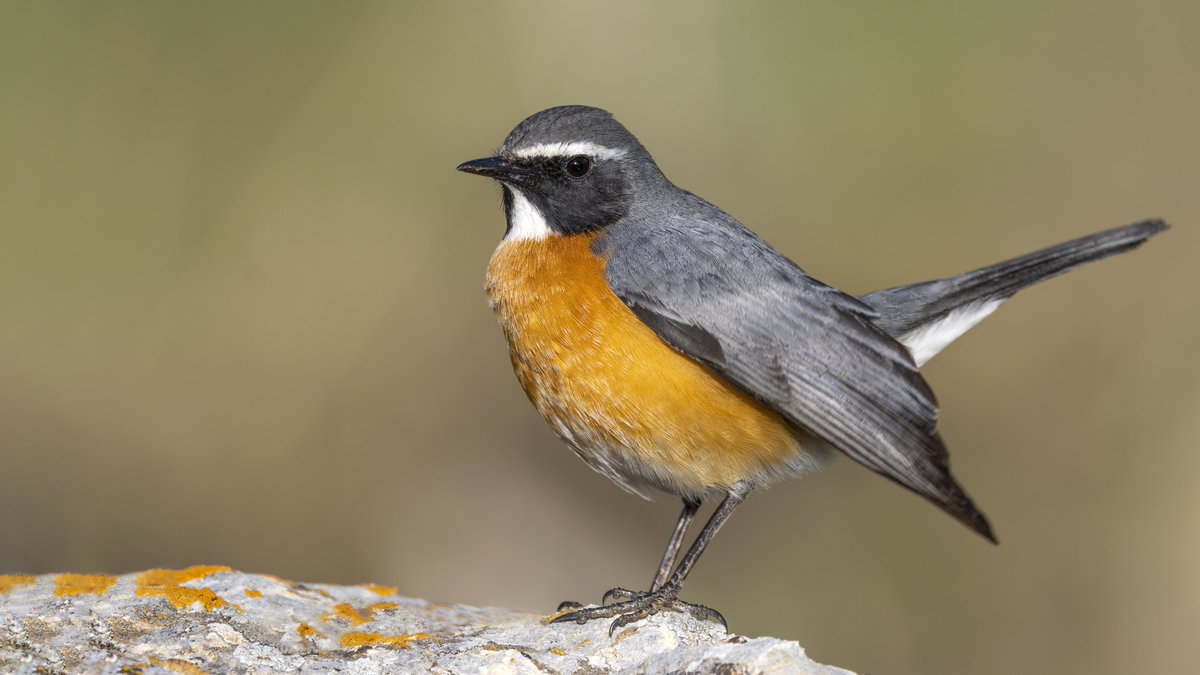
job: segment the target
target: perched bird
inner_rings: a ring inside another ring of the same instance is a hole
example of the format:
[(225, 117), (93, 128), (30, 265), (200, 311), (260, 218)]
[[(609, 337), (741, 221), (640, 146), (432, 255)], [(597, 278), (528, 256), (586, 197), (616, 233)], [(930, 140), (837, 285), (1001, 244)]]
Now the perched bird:
[[(1085, 263), (1132, 249), (1168, 226), (1158, 219), (1105, 231), (955, 277), (895, 288), (855, 297), (817, 281), (724, 211), (668, 181), (642, 144), (606, 111), (591, 106), (562, 106), (536, 113), (511, 130), (496, 156), (462, 163), (457, 169), (500, 182), (508, 227), (487, 268), (487, 292), (509, 345), (513, 368), (533, 405), (582, 460), (626, 490), (645, 497), (651, 487), (683, 498), (683, 510), (648, 592), (611, 589), (598, 607), (571, 606), (558, 622), (615, 617), (609, 632), (666, 608), (725, 623), (718, 612), (677, 599), (684, 580), (719, 529), (751, 491), (781, 479), (815, 472), (839, 452), (922, 496), (987, 539), (996, 542), (989, 522), (950, 473), (947, 450), (937, 431), (937, 402), (918, 368), (1021, 289)], [(721, 497), (721, 503), (677, 566), (676, 557), (700, 503)]]

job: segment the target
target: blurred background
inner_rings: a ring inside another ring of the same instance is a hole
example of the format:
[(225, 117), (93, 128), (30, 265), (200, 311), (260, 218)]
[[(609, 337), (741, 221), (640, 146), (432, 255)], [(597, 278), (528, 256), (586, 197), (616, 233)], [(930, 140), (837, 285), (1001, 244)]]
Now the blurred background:
[(1025, 292), (925, 368), (942, 402), (942, 427), (959, 477), (991, 517), (1003, 545), (992, 547), (917, 497), (845, 460), (817, 476), (752, 496), (693, 573), (684, 597), (721, 609), (735, 632), (797, 639), (819, 660), (870, 673), (1177, 672), (1190, 669), (1200, 612), (1200, 315), (1200, 234), (1200, 6), (1193, 2), (844, 3), (287, 3), (3, 2), (0, 16), (0, 572), (107, 571), (217, 563), (309, 581), (389, 584), (414, 597), (548, 612), (563, 599), (597, 601), (608, 587), (647, 585), (679, 508), (673, 497), (646, 504), (590, 471), (552, 435), (521, 393), (481, 287), (484, 267), (504, 228), (497, 188), (452, 170), (460, 161), (488, 155), (522, 117), (554, 104), (583, 103), (609, 108), (641, 138), (673, 181), (723, 206), (819, 278), (855, 293), (948, 275), (1111, 226), (1160, 215), (1176, 227), (1141, 249)]

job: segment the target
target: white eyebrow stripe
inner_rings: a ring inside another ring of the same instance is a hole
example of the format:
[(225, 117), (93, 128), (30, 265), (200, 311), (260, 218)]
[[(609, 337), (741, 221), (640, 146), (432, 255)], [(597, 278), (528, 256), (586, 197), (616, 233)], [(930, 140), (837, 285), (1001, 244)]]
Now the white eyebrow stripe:
[(624, 157), (628, 154), (626, 150), (610, 148), (586, 141), (573, 141), (562, 143), (545, 143), (517, 149), (512, 153), (518, 157), (526, 158), (541, 157), (563, 157), (579, 155), (585, 155), (600, 159), (619, 159)]

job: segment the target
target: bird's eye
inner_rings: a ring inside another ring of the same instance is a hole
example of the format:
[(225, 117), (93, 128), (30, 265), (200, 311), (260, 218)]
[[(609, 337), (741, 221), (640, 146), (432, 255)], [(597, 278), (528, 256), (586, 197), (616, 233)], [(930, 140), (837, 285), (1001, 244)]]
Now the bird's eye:
[(587, 174), (590, 170), (592, 166), (592, 162), (590, 158), (586, 156), (581, 155), (570, 158), (565, 165), (565, 170), (568, 175), (575, 178), (581, 177)]

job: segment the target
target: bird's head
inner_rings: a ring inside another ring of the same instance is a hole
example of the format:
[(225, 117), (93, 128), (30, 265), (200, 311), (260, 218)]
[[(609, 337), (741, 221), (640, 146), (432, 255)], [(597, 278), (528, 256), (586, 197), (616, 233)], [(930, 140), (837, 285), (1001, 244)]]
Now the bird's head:
[(664, 179), (642, 144), (605, 110), (584, 106), (561, 106), (538, 112), (518, 124), (507, 137), (496, 156), (466, 162), (458, 166), (458, 170), (495, 179), (502, 185), (507, 222), (506, 239), (531, 239), (597, 232), (625, 217), (639, 190)]

